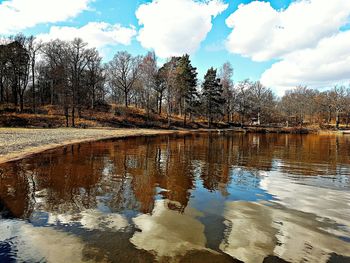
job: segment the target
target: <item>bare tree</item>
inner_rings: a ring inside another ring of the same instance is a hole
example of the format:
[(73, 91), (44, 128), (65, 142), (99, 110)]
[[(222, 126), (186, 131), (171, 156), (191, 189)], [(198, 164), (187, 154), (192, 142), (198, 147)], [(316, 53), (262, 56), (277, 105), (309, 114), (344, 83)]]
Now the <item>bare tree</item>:
[[(26, 48), (29, 39), (23, 35), (15, 35), (15, 41), (11, 44), (9, 52), (10, 56), (10, 62), (13, 73), (13, 81), (12, 83), (14, 92), (19, 95), (20, 111), (22, 112), (24, 108), (24, 94), (28, 85), (29, 78), (30, 62), (30, 56), (28, 51)], [(15, 96), (15, 103), (17, 106), (17, 96)]]
[(165, 67), (163, 65), (158, 71), (156, 77), (156, 84), (154, 88), (157, 94), (157, 106), (158, 114), (161, 115), (162, 111), (162, 107), (163, 99), (167, 85), (167, 71)]
[(236, 95), (235, 102), (237, 105), (237, 113), (238, 113), (240, 117), (240, 122), (242, 126), (244, 122), (246, 117), (248, 117), (251, 109), (252, 103), (251, 96), (251, 92), (250, 88), (252, 87), (253, 83), (248, 79), (247, 79), (238, 83), (235, 87)]
[(113, 87), (122, 91), (124, 95), (125, 108), (129, 106), (129, 95), (134, 86), (136, 81), (139, 76), (140, 70), (140, 66), (141, 58), (138, 56), (134, 57), (126, 51), (118, 52), (114, 57), (108, 64), (108, 71), (109, 77)]
[(257, 117), (257, 124), (260, 125), (261, 123), (261, 114), (265, 112), (265, 120), (267, 116), (273, 110), (274, 104), (274, 97), (272, 91), (264, 86), (258, 81), (254, 82), (250, 89), (252, 104), (252, 114)]
[(102, 93), (104, 92), (103, 87), (104, 89), (104, 72), (103, 68), (101, 64), (102, 59), (96, 49), (92, 49), (90, 55), (88, 59), (86, 74), (86, 85), (88, 88), (91, 101), (91, 108), (94, 109), (96, 101), (98, 90)]
[(77, 38), (70, 42), (67, 51), (67, 57), (69, 72), (69, 79), (72, 97), (72, 106), (71, 104), (72, 112), (72, 126), (75, 127), (75, 110), (78, 106), (78, 115), (80, 115), (80, 106), (82, 97), (80, 96), (82, 92), (81, 89), (81, 85), (82, 77), (83, 73), (89, 62), (94, 53), (92, 49), (87, 49), (87, 43), (83, 42), (83, 39)]
[(221, 81), (221, 84), (223, 88), (223, 95), (225, 98), (225, 106), (224, 113), (227, 117), (227, 121), (230, 122), (232, 118), (232, 114), (234, 107), (234, 98), (233, 85), (233, 81), (232, 79), (234, 71), (232, 66), (230, 62), (225, 62), (222, 66), (219, 71), (219, 77)]
[(37, 54), (40, 50), (42, 46), (42, 42), (40, 41), (36, 41), (35, 37), (31, 36), (28, 40), (28, 49), (30, 60), (31, 73), (32, 85), (31, 90), (32, 88), (32, 109), (34, 113), (36, 110), (36, 102), (35, 83), (35, 68), (37, 56)]
[(41, 70), (40, 69), (41, 74), (38, 78), (43, 80), (44, 85), (49, 91), (49, 102), (52, 106), (55, 103), (59, 103), (63, 105), (66, 122), (66, 126), (69, 127), (69, 117), (70, 93), (71, 89), (69, 88), (68, 73), (68, 60), (67, 55), (68, 43), (64, 41), (58, 40), (53, 40), (43, 45), (42, 50), (44, 56), (44, 60), (43, 64), (40, 64)]
[(312, 89), (305, 86), (299, 86), (294, 89), (287, 91), (285, 95), (282, 97), (281, 101), (280, 106), (283, 112), (287, 114), (288, 118), (287, 120), (291, 119), (297, 123), (302, 126), (304, 123), (307, 116), (309, 117), (313, 115), (316, 111), (315, 102), (315, 98), (316, 92)]
[(344, 86), (335, 86), (330, 93), (331, 99), (332, 97), (331, 106), (335, 112), (336, 124), (336, 128), (339, 129), (340, 121), (341, 112), (342, 113), (345, 111), (346, 107), (346, 90)]
[(149, 52), (142, 60), (140, 64), (140, 77), (142, 84), (145, 96), (144, 101), (145, 99), (145, 104), (147, 112), (147, 117), (149, 118), (150, 111), (151, 107), (151, 104), (152, 94), (157, 87), (156, 79), (158, 70), (157, 65), (156, 57), (154, 52)]

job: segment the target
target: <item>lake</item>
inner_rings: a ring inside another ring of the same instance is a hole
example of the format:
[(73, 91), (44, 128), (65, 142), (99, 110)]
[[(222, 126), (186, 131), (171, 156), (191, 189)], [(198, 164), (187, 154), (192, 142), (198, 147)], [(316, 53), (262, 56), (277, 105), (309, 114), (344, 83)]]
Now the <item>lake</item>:
[(350, 136), (297, 135), (220, 133), (219, 132), (123, 139), (118, 140), (78, 144), (49, 151), (21, 160), (0, 165), (0, 262), (215, 262), (350, 262)]

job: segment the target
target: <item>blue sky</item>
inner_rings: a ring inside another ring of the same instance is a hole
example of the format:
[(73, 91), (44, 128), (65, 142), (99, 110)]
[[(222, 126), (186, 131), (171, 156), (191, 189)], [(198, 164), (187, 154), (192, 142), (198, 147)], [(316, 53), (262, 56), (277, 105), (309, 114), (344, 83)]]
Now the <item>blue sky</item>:
[[(70, 0), (0, 0), (0, 14), (5, 22), (0, 28), (0, 34), (5, 35), (22, 32), (28, 35), (33, 34), (45, 40), (57, 37), (67, 38), (75, 36), (86, 36), (86, 41), (96, 44), (107, 62), (118, 50), (126, 50), (133, 54), (144, 54), (149, 50), (154, 50), (162, 62), (168, 56), (186, 52), (190, 53), (193, 63), (199, 69), (199, 78), (202, 78), (208, 68), (212, 66), (218, 68), (227, 60), (234, 66), (234, 81), (246, 79), (260, 80), (279, 94), (297, 85), (306, 85), (317, 88), (329, 87), (338, 83), (348, 83), (350, 74), (344, 67), (350, 68), (350, 52), (346, 45), (350, 41), (349, 28), (350, 5), (348, 0), (303, 0), (295, 2), (291, 0), (252, 1), (244, 0), (210, 0), (206, 2), (198, 0), (76, 0)], [(334, 52), (330, 46), (341, 40), (345, 40), (344, 46), (338, 46), (340, 52)], [(162, 18), (159, 10), (163, 10), (166, 15)], [(343, 66), (337, 69), (340, 58)], [(192, 13), (185, 9), (194, 7)], [(325, 68), (320, 68), (320, 63)], [(322, 10), (330, 10), (328, 13)], [(179, 12), (178, 16), (173, 14)]]
[[(245, 58), (237, 54), (229, 54), (223, 46), (223, 42), (231, 31), (225, 24), (225, 19), (238, 8), (238, 4), (249, 4), (252, 0), (238, 1), (223, 1), (229, 4), (229, 8), (213, 20), (213, 28), (208, 34), (206, 39), (202, 42), (198, 51), (191, 55), (193, 63), (198, 69), (200, 78), (202, 78), (208, 68), (212, 66), (218, 68), (226, 61), (231, 62), (234, 68), (234, 78), (236, 81), (248, 78), (258, 80), (264, 71), (271, 66), (272, 62), (267, 62), (257, 63), (248, 58)], [(140, 4), (146, 3), (152, 1), (128, 0), (97, 0), (93, 5), (96, 9), (100, 11), (101, 15), (91, 12), (82, 18), (77, 19), (77, 23), (86, 22), (90, 20), (101, 19), (101, 21), (106, 21), (110, 23), (120, 23), (125, 26), (132, 24), (138, 26), (138, 22), (135, 15), (135, 11)], [(118, 47), (115, 49), (125, 49), (134, 54), (142, 54), (146, 52), (136, 39), (130, 47)], [(292, 0), (272, 0), (270, 2), (273, 7), (279, 9), (287, 7)]]
[[(199, 74), (199, 78), (202, 78), (208, 68), (212, 66), (218, 68), (228, 60), (234, 66), (234, 80), (236, 81), (248, 78), (258, 80), (263, 72), (272, 65), (272, 62), (253, 62), (251, 59), (242, 57), (238, 54), (231, 54), (226, 51), (223, 42), (230, 32), (230, 30), (225, 23), (225, 19), (238, 8), (238, 5), (242, 3), (246, 4), (253, 1), (224, 1), (230, 5), (225, 11), (213, 20), (213, 28), (208, 34), (206, 39), (202, 42), (198, 51), (190, 56), (194, 65), (198, 68)], [(97, 0), (91, 4), (92, 10), (84, 12), (78, 16), (68, 21), (60, 22), (54, 24), (60, 26), (70, 26), (79, 27), (84, 25), (91, 21), (106, 22), (112, 24), (119, 23), (124, 26), (134, 25), (139, 29), (138, 21), (135, 15), (135, 12), (139, 5), (152, 1), (132, 0)], [(116, 51), (121, 50), (126, 50), (133, 54), (144, 54), (148, 51), (134, 38), (130, 46), (117, 45), (110, 48), (110, 51), (104, 59), (108, 60), (112, 58)], [(31, 34), (48, 33), (50, 28), (51, 24), (44, 24), (22, 31), (26, 34)], [(290, 0), (274, 0), (270, 2), (273, 7), (277, 9), (284, 8), (289, 5)]]

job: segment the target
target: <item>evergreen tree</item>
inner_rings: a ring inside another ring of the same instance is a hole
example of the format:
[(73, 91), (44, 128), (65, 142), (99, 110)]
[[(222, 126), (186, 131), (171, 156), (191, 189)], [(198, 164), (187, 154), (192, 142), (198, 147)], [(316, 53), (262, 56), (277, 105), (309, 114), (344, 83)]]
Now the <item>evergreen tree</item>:
[(204, 78), (203, 89), (203, 98), (208, 120), (208, 125), (210, 128), (213, 121), (213, 117), (216, 115), (222, 115), (223, 113), (223, 104), (225, 103), (225, 99), (223, 97), (223, 89), (221, 84), (220, 83), (220, 79), (217, 78), (217, 73), (216, 69), (210, 68), (207, 72)]
[(184, 119), (184, 124), (186, 124), (187, 114), (190, 114), (190, 119), (194, 112), (198, 103), (198, 97), (199, 97), (197, 89), (197, 69), (191, 65), (191, 61), (190, 60), (189, 55), (186, 54), (180, 58), (178, 68), (177, 74), (177, 79), (179, 86), (181, 99), (181, 103), (183, 103)]

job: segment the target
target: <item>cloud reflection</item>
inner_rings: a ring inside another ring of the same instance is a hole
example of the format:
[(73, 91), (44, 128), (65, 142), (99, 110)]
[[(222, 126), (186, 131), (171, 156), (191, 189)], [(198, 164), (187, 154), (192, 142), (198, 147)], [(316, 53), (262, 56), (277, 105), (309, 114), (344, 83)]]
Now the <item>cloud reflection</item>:
[(269, 206), (257, 203), (241, 202), (227, 202), (224, 216), (226, 219), (227, 228), (225, 240), (220, 244), (220, 249), (226, 253), (234, 257), (247, 263), (263, 262), (264, 258), (270, 255), (276, 255), (290, 262), (327, 262), (332, 252), (346, 256), (350, 256), (349, 245), (350, 244), (323, 230), (331, 226), (329, 222), (319, 222), (315, 215), (287, 209), (281, 209), (281, 207)]
[(58, 223), (64, 224), (71, 225), (75, 223), (79, 223), (84, 229), (91, 230), (98, 230), (119, 231), (128, 226), (128, 222), (126, 218), (119, 214), (107, 213), (103, 213), (99, 211), (95, 210), (87, 210), (77, 214), (73, 215), (63, 214), (49, 214), (48, 224), (55, 225)]
[(278, 172), (269, 172), (267, 176), (263, 177), (260, 182), (260, 187), (276, 197), (277, 201), (276, 202), (289, 208), (316, 215), (324, 220), (332, 220), (339, 224), (343, 225), (346, 229), (348, 236), (350, 233), (350, 192), (340, 190), (309, 185), (308, 181), (299, 178), (297, 183), (293, 182), (292, 178)]
[(0, 243), (11, 243), (11, 255), (19, 262), (44, 262), (63, 263), (70, 262), (73, 258), (75, 263), (86, 262), (83, 257), (83, 253), (85, 246), (83, 242), (78, 238), (72, 235), (70, 235), (64, 232), (60, 232), (51, 228), (37, 227), (22, 222), (14, 221), (3, 221), (0, 225)]
[(130, 240), (135, 246), (141, 249), (154, 252), (158, 258), (169, 257), (175, 257), (178, 255), (185, 255), (187, 251), (196, 250), (205, 250), (206, 238), (204, 234), (204, 225), (195, 218), (201, 216), (201, 213), (192, 208), (186, 208), (183, 214), (176, 211), (171, 210), (167, 207), (171, 201), (163, 200), (156, 201), (154, 209), (151, 215), (144, 214), (134, 218), (134, 222), (141, 232), (136, 232)]

